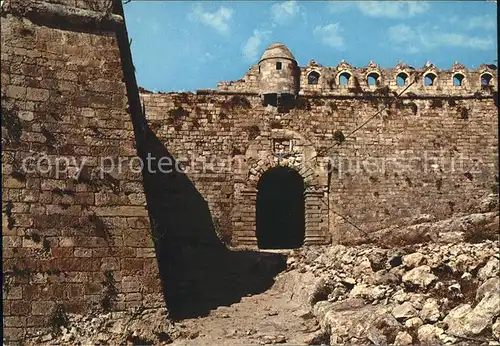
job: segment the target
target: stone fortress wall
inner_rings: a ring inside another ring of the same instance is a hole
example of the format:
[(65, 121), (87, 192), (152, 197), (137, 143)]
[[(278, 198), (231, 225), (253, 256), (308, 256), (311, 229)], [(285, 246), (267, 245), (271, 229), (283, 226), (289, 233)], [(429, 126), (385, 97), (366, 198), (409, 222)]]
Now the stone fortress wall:
[[(185, 161), (187, 174), (207, 201), (222, 236), (234, 245), (256, 245), (256, 221), (255, 208), (258, 180), (265, 171), (276, 166), (291, 166), (300, 173), (305, 182), (306, 224), (305, 244), (362, 241), (370, 232), (398, 224), (402, 225), (423, 214), (440, 219), (458, 213), (467, 212), (476, 199), (497, 191), (498, 182), (497, 113), (496, 96), (497, 74), (495, 65), (481, 65), (477, 71), (469, 71), (457, 62), (450, 71), (441, 71), (428, 62), (421, 70), (400, 63), (395, 69), (383, 69), (371, 62), (367, 68), (354, 68), (344, 61), (337, 67), (324, 67), (312, 61), (305, 67), (298, 67), (290, 51), (283, 44), (273, 44), (267, 49), (258, 65), (252, 66), (243, 79), (235, 82), (221, 82), (214, 90), (199, 90), (195, 93), (141, 93), (148, 121), (158, 137), (178, 159)], [(201, 172), (201, 161), (216, 157), (225, 159), (225, 167)], [(270, 104), (266, 101), (272, 92), (276, 98), (291, 94), (293, 106)], [(339, 84), (341, 74), (350, 76), (346, 85)], [(377, 77), (373, 87), (367, 84), (368, 75)], [(316, 71), (320, 77), (310, 81), (308, 75)], [(394, 96), (402, 92), (401, 98), (393, 102)], [(429, 77), (434, 77), (431, 85), (426, 85)], [(276, 154), (284, 154), (288, 158), (280, 158)]]
[[(104, 1), (76, 1), (57, 2), (5, 1), (2, 7), (1, 30), (2, 204), (3, 331), (5, 344), (15, 344), (49, 329), (57, 330), (64, 322), (66, 314), (87, 314), (113, 311), (118, 314), (135, 308), (156, 309), (165, 306), (150, 227), (141, 174), (127, 169), (101, 174), (99, 170), (101, 160), (108, 156), (132, 158), (137, 155), (132, 121), (127, 109), (128, 105), (119, 40), (124, 40), (125, 27), (116, 2)], [(63, 173), (57, 174), (55, 162), (59, 158), (76, 158), (76, 166), (69, 160), (70, 167), (58, 166)], [(41, 169), (24, 170), (22, 164), (26, 157), (32, 164), (43, 158)], [(75, 175), (82, 162), (86, 162), (79, 176)]]

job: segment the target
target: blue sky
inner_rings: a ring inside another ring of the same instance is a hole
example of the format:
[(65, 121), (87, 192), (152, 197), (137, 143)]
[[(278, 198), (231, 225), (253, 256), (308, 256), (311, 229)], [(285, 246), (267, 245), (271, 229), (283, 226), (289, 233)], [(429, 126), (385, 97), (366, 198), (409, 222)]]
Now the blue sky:
[(256, 64), (264, 49), (272, 42), (283, 42), (289, 47), (300, 65), (306, 65), (312, 58), (317, 62), (326, 66), (335, 66), (343, 59), (357, 67), (365, 67), (371, 59), (383, 67), (393, 67), (399, 60), (420, 68), (428, 59), (440, 68), (447, 69), (457, 60), (472, 69), (483, 63), (497, 63), (497, 40), (496, 3), (491, 1), (408, 2), (396, 1), (329, 1), (281, 1), (198, 1), (149, 1), (139, 0), (124, 4), (127, 27), (132, 43), (132, 52), (139, 85), (152, 91), (192, 91), (203, 88), (215, 88), (218, 81), (239, 80), (252, 64)]

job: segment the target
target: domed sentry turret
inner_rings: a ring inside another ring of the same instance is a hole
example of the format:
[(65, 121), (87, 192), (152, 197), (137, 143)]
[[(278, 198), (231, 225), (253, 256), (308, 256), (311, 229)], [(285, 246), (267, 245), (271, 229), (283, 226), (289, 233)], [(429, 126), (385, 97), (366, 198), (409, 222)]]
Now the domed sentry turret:
[(260, 92), (263, 96), (263, 102), (265, 105), (270, 104), (274, 106), (287, 103), (294, 100), (299, 88), (299, 72), (297, 64), (294, 57), (288, 48), (283, 43), (273, 43), (264, 52), (259, 62), (259, 69), (260, 77), (259, 82), (260, 88)]

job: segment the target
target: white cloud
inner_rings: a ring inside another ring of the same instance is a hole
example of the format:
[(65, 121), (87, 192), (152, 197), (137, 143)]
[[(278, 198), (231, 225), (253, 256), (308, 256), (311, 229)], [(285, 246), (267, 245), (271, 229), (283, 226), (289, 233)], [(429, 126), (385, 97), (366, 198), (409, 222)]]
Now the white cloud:
[(451, 46), (468, 48), (482, 50), (487, 50), (494, 47), (495, 43), (493, 39), (489, 38), (480, 37), (454, 33), (439, 33), (435, 38), (435, 45), (446, 45)]
[(335, 13), (339, 13), (344, 12), (354, 7), (355, 3), (351, 2), (343, 1), (331, 1), (333, 2), (328, 2), (327, 7), (330, 12)]
[(405, 4), (407, 8), (407, 12), (406, 10), (408, 16), (411, 17), (427, 12), (430, 8), (430, 7), (429, 3), (425, 2), (412, 1), (412, 2), (403, 3), (403, 7)]
[(409, 53), (415, 53), (421, 51), (427, 51), (443, 47), (457, 47), (480, 50), (486, 50), (494, 48), (495, 42), (491, 37), (482, 37), (472, 36), (460, 33), (454, 33), (446, 32), (437, 27), (430, 29), (424, 26), (416, 28), (412, 28), (404, 24), (389, 27), (388, 34), (390, 41), (396, 44), (396, 48), (407, 51)]
[(204, 12), (201, 4), (197, 4), (193, 9), (193, 11), (188, 15), (188, 19), (202, 23), (211, 27), (215, 29), (221, 33), (228, 33), (230, 28), (229, 23), (231, 19), (233, 14), (233, 9), (222, 6), (215, 12)]
[(407, 18), (429, 11), (430, 5), (425, 2), (418, 2), (414, 1), (410, 2), (406, 1), (362, 1), (357, 3), (358, 9), (365, 15), (372, 17), (399, 18)]
[(410, 42), (416, 39), (417, 37), (416, 31), (407, 25), (403, 24), (397, 24), (399, 25), (392, 26), (388, 28), (388, 34), (391, 41), (398, 43)]
[(243, 47), (242, 51), (244, 58), (248, 61), (252, 62), (256, 60), (259, 56), (262, 50), (262, 45), (263, 41), (268, 39), (271, 33), (270, 31), (255, 29), (252, 36), (248, 39)]
[(313, 31), (313, 35), (322, 43), (329, 46), (336, 48), (342, 48), (344, 45), (344, 40), (341, 34), (341, 29), (338, 22), (334, 24), (328, 24), (324, 26), (316, 26)]
[(468, 29), (480, 28), (485, 29), (496, 29), (497, 27), (497, 21), (494, 15), (485, 15), (483, 16), (479, 16), (471, 17), (466, 20), (466, 24), (465, 24)]
[(328, 3), (327, 8), (331, 13), (341, 13), (353, 9), (357, 9), (364, 15), (372, 17), (382, 18), (382, 17), (395, 19), (396, 18), (409, 18), (426, 12), (431, 8), (428, 2), (406, 1), (399, 1), (383, 0), (381, 1), (359, 1), (355, 2), (347, 1), (336, 1)]
[(457, 16), (453, 16), (448, 18), (447, 22), (457, 25), (461, 28), (469, 30), (478, 29), (496, 29), (497, 25), (496, 16), (486, 14), (484, 15), (475, 16), (467, 18), (461, 18)]
[(278, 3), (271, 6), (271, 15), (273, 22), (282, 25), (288, 22), (294, 18), (299, 13), (301, 9), (296, 0), (291, 0)]

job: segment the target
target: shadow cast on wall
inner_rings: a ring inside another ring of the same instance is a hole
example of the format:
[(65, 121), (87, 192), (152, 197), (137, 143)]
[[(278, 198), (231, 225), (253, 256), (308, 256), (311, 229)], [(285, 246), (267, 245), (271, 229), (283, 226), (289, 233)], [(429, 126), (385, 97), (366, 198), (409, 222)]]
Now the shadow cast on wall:
[(164, 156), (176, 161), (143, 119), (140, 155), (145, 162), (148, 153), (153, 157), (151, 173), (144, 169), (143, 175), (144, 184), (152, 231), (164, 294), (170, 317), (175, 320), (203, 316), (208, 314), (210, 310), (220, 306), (226, 306), (239, 301), (243, 296), (260, 293), (271, 287), (277, 274), (286, 268), (286, 255), (251, 251), (230, 251), (217, 237), (207, 202), (185, 174), (174, 169), (171, 173), (162, 173), (158, 171), (158, 160)]
[[(156, 136), (147, 124), (144, 108), (141, 104), (130, 48), (130, 43), (125, 25), (117, 33), (117, 38), (129, 104), (129, 111), (134, 129), (138, 156), (145, 162), (148, 155), (157, 159), (152, 161), (152, 173), (143, 168), (143, 180), (152, 231), (165, 302), (171, 318), (176, 320), (207, 315), (209, 311), (220, 306), (226, 306), (239, 301), (243, 296), (260, 293), (271, 287), (277, 274), (286, 268), (286, 256), (278, 254), (249, 251), (230, 251), (217, 237), (208, 204), (187, 176), (183, 172), (161, 173), (158, 169), (158, 160), (163, 157), (169, 158), (172, 162), (176, 162), (173, 156)], [(124, 16), (122, 1), (115, 0), (113, 12)]]

